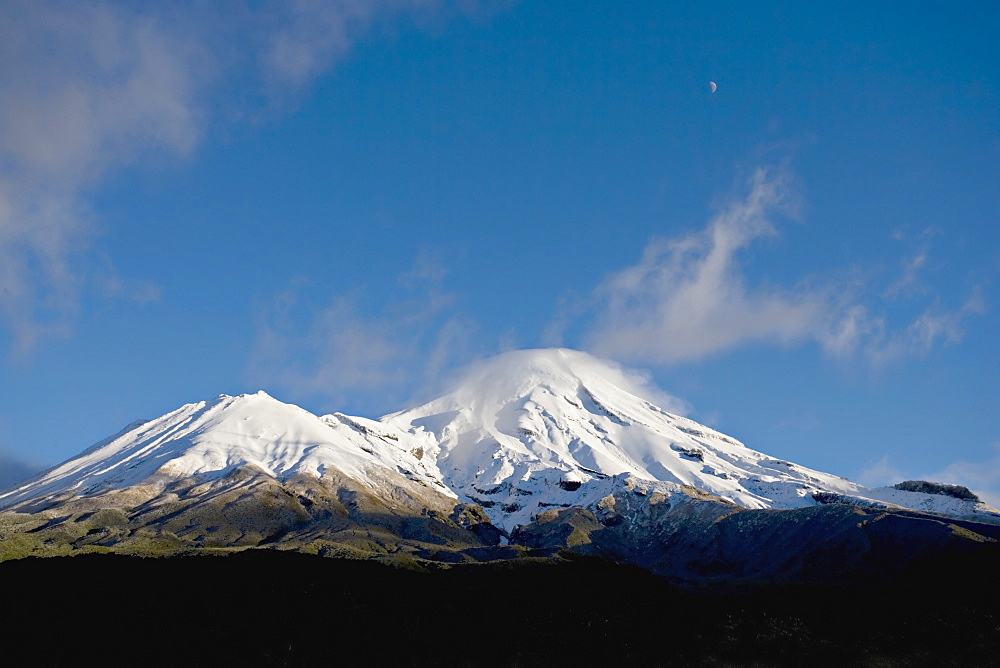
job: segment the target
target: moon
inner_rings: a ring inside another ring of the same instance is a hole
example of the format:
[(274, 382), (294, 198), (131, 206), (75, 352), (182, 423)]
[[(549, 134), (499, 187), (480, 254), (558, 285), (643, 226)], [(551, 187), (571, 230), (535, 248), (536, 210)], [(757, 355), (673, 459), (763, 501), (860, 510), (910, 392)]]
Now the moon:
[(717, 89), (717, 85), (714, 81), (710, 81), (708, 85), (711, 93), (715, 93)]

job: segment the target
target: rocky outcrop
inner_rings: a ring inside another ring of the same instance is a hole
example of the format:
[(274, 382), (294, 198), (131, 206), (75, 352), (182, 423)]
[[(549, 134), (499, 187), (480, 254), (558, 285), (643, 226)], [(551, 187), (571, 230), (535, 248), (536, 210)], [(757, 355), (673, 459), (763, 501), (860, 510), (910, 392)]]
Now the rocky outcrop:
[(507, 535), (503, 530), (493, 525), (483, 508), (475, 504), (461, 503), (456, 505), (449, 518), (452, 522), (476, 535), (479, 539), (488, 545), (499, 545)]
[(932, 494), (942, 495), (975, 502), (982, 502), (979, 497), (966, 487), (958, 485), (918, 480), (902, 481), (892, 487), (899, 490)]

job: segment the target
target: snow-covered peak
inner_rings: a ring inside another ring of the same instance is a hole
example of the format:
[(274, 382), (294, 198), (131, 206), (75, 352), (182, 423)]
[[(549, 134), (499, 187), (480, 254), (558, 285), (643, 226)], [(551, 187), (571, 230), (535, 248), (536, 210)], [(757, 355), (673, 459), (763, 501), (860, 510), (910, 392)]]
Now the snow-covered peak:
[[(613, 388), (655, 404), (668, 411), (683, 412), (686, 407), (682, 401), (663, 392), (650, 384), (646, 376), (584, 352), (561, 348), (510, 351), (472, 364), (447, 388), (447, 394), (427, 405), (473, 407), (484, 410), (535, 394), (576, 395), (581, 387)], [(382, 419), (391, 422), (391, 415)]]
[(299, 407), (279, 401), (263, 392), (236, 396), (220, 395), (211, 400), (186, 405), (155, 420), (134, 423), (118, 434), (98, 443), (77, 456), (0, 495), (0, 507), (11, 506), (28, 499), (70, 493), (87, 496), (140, 484), (162, 484), (171, 480), (194, 476), (215, 479), (238, 467), (251, 466), (280, 480), (302, 473), (321, 476), (329, 467), (363, 482), (382, 477), (372, 472), (389, 469), (447, 494), (436, 475), (419, 460), (421, 437), (408, 436), (384, 425), (369, 429), (365, 423), (379, 424), (369, 420), (339, 416), (318, 417)]
[(887, 489), (873, 489), (749, 449), (737, 440), (677, 414), (682, 403), (651, 386), (642, 376), (582, 352), (562, 349), (516, 351), (483, 361), (469, 369), (444, 396), (421, 406), (383, 417), (383, 423), (414, 435), (433, 434), (434, 445), (423, 452), (428, 465), (437, 465), (443, 479), (460, 497), (484, 506), (494, 522), (510, 528), (553, 506), (585, 505), (596, 494), (607, 494), (613, 479), (689, 485), (750, 508), (791, 508), (817, 504), (819, 498), (916, 507), (922, 510), (960, 514), (973, 511), (953, 507), (959, 500)]

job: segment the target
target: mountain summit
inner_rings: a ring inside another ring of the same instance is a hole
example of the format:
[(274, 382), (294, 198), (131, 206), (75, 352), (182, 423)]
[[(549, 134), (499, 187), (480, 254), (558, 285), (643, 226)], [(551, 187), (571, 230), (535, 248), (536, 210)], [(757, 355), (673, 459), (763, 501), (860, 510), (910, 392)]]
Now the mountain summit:
[(9, 490), (0, 496), (2, 506), (19, 505), (33, 501), (95, 496), (142, 485), (153, 495), (175, 480), (196, 479), (210, 484), (237, 469), (250, 469), (280, 481), (302, 474), (322, 477), (332, 471), (372, 487), (396, 484), (399, 472), (423, 485), (449, 493), (415, 456), (396, 445), (402, 435), (375, 421), (336, 414), (320, 418), (298, 407), (278, 401), (263, 392), (235, 396), (221, 395), (212, 400), (188, 404), (157, 419), (133, 423), (117, 434), (94, 445), (77, 456)]

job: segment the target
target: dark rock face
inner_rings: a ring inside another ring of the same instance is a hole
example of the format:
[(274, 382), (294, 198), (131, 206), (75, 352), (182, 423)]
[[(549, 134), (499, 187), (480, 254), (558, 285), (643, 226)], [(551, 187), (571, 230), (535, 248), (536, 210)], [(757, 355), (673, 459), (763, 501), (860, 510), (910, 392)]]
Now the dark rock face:
[[(669, 447), (683, 456), (691, 460), (702, 461), (704, 460), (704, 454), (702, 450), (695, 448), (684, 447), (677, 444), (673, 444)], [(702, 432), (695, 432), (700, 436)]]
[(511, 535), (512, 542), (553, 553), (563, 549), (645, 567), (681, 587), (733, 590), (773, 585), (809, 584), (874, 586), (892, 582), (908, 570), (934, 559), (958, 554), (987, 552), (1000, 559), (1000, 527), (906, 511), (835, 504), (788, 510), (747, 510), (706, 498), (644, 499), (627, 494), (606, 499), (592, 511), (577, 507), (547, 511), (531, 524), (519, 527)]
[(830, 492), (814, 492), (811, 496), (817, 503), (822, 505), (829, 504), (840, 504), (874, 508), (888, 508), (887, 504), (846, 495)]
[(907, 491), (950, 496), (955, 498), (980, 502), (979, 497), (966, 487), (958, 485), (919, 480), (913, 480), (909, 481), (904, 481), (894, 485), (895, 489)]
[(462, 528), (471, 532), (487, 546), (498, 546), (506, 535), (503, 530), (492, 524), (482, 507), (472, 504), (461, 503), (456, 506), (449, 519)]

